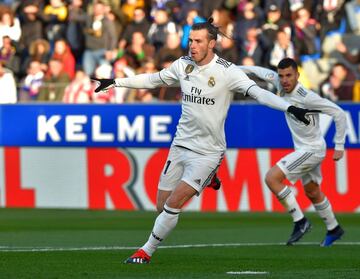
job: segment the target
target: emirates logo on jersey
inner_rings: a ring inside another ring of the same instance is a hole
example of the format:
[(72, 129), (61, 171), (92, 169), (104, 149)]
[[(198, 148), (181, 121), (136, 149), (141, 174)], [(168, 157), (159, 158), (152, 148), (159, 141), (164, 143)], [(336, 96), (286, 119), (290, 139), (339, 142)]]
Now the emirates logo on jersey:
[(215, 82), (215, 78), (214, 77), (210, 77), (208, 82), (208, 86), (210, 87), (214, 87), (216, 83)]
[(210, 105), (214, 105), (215, 103), (215, 98), (208, 98), (205, 96), (200, 96), (202, 91), (203, 90), (196, 87), (192, 86), (194, 87), (191, 87), (191, 94), (187, 94), (183, 92), (182, 93), (182, 98), (183, 102), (188, 102), (200, 104)]
[(187, 102), (199, 104), (204, 105), (214, 105), (215, 103), (215, 98), (208, 98), (204, 96), (197, 96), (193, 94), (185, 94), (183, 91), (182, 94), (182, 100), (183, 102)]

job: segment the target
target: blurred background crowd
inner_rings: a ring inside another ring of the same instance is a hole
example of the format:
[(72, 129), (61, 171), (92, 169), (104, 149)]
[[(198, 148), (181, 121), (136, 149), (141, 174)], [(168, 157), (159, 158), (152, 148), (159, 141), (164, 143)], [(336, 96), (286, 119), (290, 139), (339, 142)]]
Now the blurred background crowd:
[[(276, 69), (277, 63), (284, 57), (294, 58), (300, 65), (301, 81), (304, 86), (333, 101), (360, 101), (360, 0), (172, 0), (22, 0), (1, 0), (0, 8), (0, 103), (38, 102), (89, 103), (110, 103), (180, 101), (181, 95), (179, 88), (161, 88), (154, 90), (136, 90), (124, 88), (115, 88), (106, 93), (94, 94), (96, 85), (90, 77), (105, 78), (127, 77), (140, 73), (154, 72), (168, 66), (179, 57), (187, 54), (188, 36), (193, 23), (204, 21), (212, 15), (214, 22), (226, 36), (219, 37), (217, 48), (218, 55), (236, 64), (255, 65)], [(235, 96), (234, 101), (244, 101), (243, 97)], [(273, 90), (268, 84), (262, 83), (265, 88)]]

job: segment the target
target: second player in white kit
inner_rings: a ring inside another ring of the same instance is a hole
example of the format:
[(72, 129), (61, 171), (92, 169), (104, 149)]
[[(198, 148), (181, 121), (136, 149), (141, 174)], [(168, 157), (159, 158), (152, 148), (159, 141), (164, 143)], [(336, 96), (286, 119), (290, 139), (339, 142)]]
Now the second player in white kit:
[[(283, 180), (286, 178), (293, 183), (301, 179), (306, 195), (310, 199), (319, 215), (324, 221), (327, 228), (327, 233), (324, 240), (321, 243), (322, 246), (329, 246), (343, 235), (344, 231), (339, 225), (332, 210), (330, 203), (324, 194), (320, 189), (320, 185), (322, 181), (321, 164), (325, 157), (326, 153), (326, 143), (320, 128), (319, 114), (308, 115), (310, 124), (306, 126), (290, 115), (286, 113), (286, 120), (291, 133), (294, 144), (295, 151), (280, 159), (277, 163), (266, 175), (266, 182), (270, 189), (287, 209), (293, 218), (294, 223), (294, 230), (286, 244), (291, 245), (299, 240), (311, 228), (311, 224), (305, 217), (296, 200), (294, 195), (289, 187), (283, 184)], [(298, 81), (299, 75), (296, 62), (289, 58), (285, 58), (278, 64), (278, 73), (261, 67), (253, 66), (240, 66), (245, 72), (254, 74), (259, 78), (271, 83), (276, 87), (279, 95), (288, 102), (299, 107), (315, 110), (319, 110), (323, 113), (330, 115), (334, 120), (336, 127), (336, 133), (334, 138), (335, 148), (333, 159), (337, 161), (343, 157), (346, 131), (346, 114), (339, 106), (334, 103), (303, 87)]]

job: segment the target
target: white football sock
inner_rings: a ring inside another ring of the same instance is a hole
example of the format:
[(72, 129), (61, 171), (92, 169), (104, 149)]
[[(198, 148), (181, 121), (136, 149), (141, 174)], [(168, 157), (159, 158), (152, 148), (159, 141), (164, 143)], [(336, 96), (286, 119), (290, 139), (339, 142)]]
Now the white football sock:
[(277, 194), (277, 198), (288, 211), (292, 217), (294, 222), (301, 220), (304, 216), (304, 215), (298, 204), (294, 194), (288, 186), (286, 186)]
[(168, 207), (165, 203), (164, 209), (158, 216), (155, 221), (155, 223), (152, 231), (147, 242), (146, 242), (142, 248), (150, 257), (155, 252), (157, 248), (160, 244), (175, 227), (178, 221), (180, 211), (182, 210)]
[(333, 212), (332, 207), (330, 203), (326, 197), (325, 197), (323, 201), (314, 205), (315, 208), (320, 217), (322, 218), (327, 228), (327, 230), (331, 230), (338, 226), (338, 223)]

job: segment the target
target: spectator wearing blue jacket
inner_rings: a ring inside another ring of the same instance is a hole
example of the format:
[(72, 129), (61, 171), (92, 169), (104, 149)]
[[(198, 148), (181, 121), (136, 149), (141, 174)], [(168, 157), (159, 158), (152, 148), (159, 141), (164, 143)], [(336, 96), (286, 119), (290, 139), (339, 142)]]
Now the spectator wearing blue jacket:
[(181, 48), (185, 50), (188, 46), (188, 41), (191, 28), (193, 24), (198, 23), (204, 22), (207, 21), (203, 18), (199, 16), (199, 14), (198, 10), (194, 9), (190, 9), (188, 13), (186, 19), (186, 25), (185, 23), (182, 29), (183, 33), (183, 35), (181, 41)]

